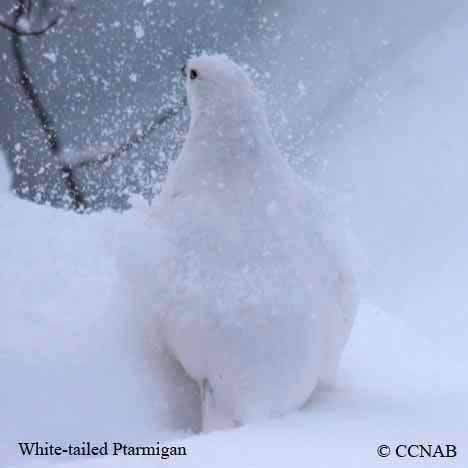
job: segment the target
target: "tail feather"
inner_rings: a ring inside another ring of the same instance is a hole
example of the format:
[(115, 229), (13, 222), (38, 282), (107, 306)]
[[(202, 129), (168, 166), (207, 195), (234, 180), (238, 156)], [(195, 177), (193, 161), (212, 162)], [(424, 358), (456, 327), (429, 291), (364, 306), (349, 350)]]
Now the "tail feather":
[(354, 277), (352, 272), (344, 271), (339, 274), (337, 278), (335, 291), (337, 300), (327, 313), (324, 314), (322, 324), (323, 328), (322, 339), (322, 354), (320, 378), (320, 384), (327, 387), (334, 386), (339, 365), (344, 348), (349, 338), (357, 311), (358, 305), (358, 297)]

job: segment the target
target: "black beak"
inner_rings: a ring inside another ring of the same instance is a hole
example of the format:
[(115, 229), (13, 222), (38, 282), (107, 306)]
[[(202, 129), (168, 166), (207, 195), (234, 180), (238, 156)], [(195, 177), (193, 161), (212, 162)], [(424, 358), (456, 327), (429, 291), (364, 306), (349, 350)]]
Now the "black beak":
[(187, 76), (186, 69), (186, 65), (185, 65), (181, 68), (181, 72), (185, 78)]

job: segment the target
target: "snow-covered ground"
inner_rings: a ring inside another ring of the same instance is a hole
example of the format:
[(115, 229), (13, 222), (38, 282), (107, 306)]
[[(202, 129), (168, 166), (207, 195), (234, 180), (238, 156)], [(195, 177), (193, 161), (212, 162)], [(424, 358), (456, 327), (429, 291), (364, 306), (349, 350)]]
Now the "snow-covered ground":
[[(294, 466), (339, 467), (376, 467), (380, 462), (376, 448), (385, 443), (393, 449), (400, 444), (455, 444), (458, 450), (458, 457), (453, 459), (399, 460), (392, 455), (386, 463), (404, 462), (405, 466), (465, 466), (468, 461), (466, 450), (468, 411), (466, 405), (467, 384), (463, 366), (459, 363), (450, 363), (448, 357), (435, 352), (432, 344), (402, 323), (365, 304), (361, 310), (354, 334), (345, 356), (342, 374), (337, 390), (319, 392), (305, 410), (282, 419), (236, 430), (182, 438), (178, 435), (163, 434), (156, 430), (134, 443), (153, 445), (159, 440), (167, 445), (184, 445), (187, 449), (188, 456), (170, 459), (177, 466), (240, 467), (284, 466), (286, 462)], [(127, 466), (153, 466), (161, 460), (151, 457), (110, 457), (96, 460), (75, 459), (73, 466), (92, 468)], [(94, 432), (101, 424), (100, 420), (87, 421), (82, 419), (81, 424), (89, 434), (88, 428)], [(134, 409), (144, 402), (130, 395), (127, 403)], [(122, 441), (136, 440), (132, 437)], [(109, 440), (123, 440), (119, 437)]]
[[(123, 233), (124, 229), (119, 229), (122, 217), (110, 213), (91, 216), (80, 216), (19, 200), (5, 190), (8, 179), (2, 166), (0, 202), (0, 256), (3, 267), (0, 272), (0, 291), (3, 325), (0, 332), (0, 366), (2, 373), (2, 384), (0, 390), (0, 466), (8, 466), (6, 461), (17, 455), (17, 440), (36, 438), (58, 441), (93, 439), (98, 440), (118, 437), (139, 440), (150, 434), (158, 434), (165, 423), (164, 413), (149, 363), (139, 359), (138, 350), (129, 332), (123, 299), (117, 293), (117, 270), (113, 252), (116, 239), (115, 232)], [(135, 221), (130, 213), (125, 220), (130, 226)]]
[[(141, 445), (161, 442), (187, 445), (188, 456), (171, 459), (171, 463), (182, 466), (225, 467), (301, 466), (374, 468), (381, 463), (409, 466), (468, 466), (468, 380), (466, 369), (468, 326), (466, 299), (468, 221), (465, 208), (467, 163), (466, 152), (467, 66), (463, 60), (468, 36), (465, 22), (454, 18), (444, 31), (431, 37), (363, 90), (350, 110), (341, 137), (329, 151), (331, 164), (322, 181), (341, 188), (347, 173), (354, 186), (348, 214), (371, 264), (370, 272), (362, 278), (364, 299), (344, 360), (336, 390), (321, 390), (304, 410), (283, 419), (230, 431), (201, 435), (182, 434), (184, 410), (172, 408), (158, 378), (157, 363), (141, 353), (135, 328), (119, 280), (115, 252), (132, 232), (146, 229), (136, 210), (122, 215), (104, 213), (82, 217), (18, 200), (6, 191), (8, 179), (0, 166), (0, 296), (3, 325), (0, 332), (0, 466), (59, 463), (69, 466), (69, 458), (44, 459), (19, 457), (16, 442), (23, 440), (39, 440), (65, 444), (83, 441), (122, 441)], [(393, 455), (383, 461), (377, 454), (378, 445), (456, 444), (459, 456), (452, 459), (398, 459)], [(137, 457), (111, 457), (97, 460), (73, 459), (70, 466), (90, 468), (155, 465), (160, 459)], [(157, 249), (156, 242), (138, 248)]]

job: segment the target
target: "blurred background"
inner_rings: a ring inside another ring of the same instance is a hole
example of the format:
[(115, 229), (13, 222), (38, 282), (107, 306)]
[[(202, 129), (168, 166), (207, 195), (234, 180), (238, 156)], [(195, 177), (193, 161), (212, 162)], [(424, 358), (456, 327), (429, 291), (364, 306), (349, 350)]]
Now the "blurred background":
[[(89, 211), (127, 208), (129, 193), (140, 192), (150, 199), (157, 195), (169, 162), (177, 156), (188, 122), (179, 69), (190, 55), (201, 51), (222, 52), (249, 66), (265, 98), (273, 131), (280, 148), (297, 170), (325, 192), (330, 205), (345, 219), (359, 244), (360, 278), (365, 298), (406, 319), (445, 347), (461, 348), (466, 336), (468, 260), (468, 218), (466, 213), (467, 145), (466, 118), (468, 101), (467, 80), (468, 7), (465, 2), (364, 0), (241, 0), (234, 2), (215, 0), (180, 1), (140, 0), (77, 0), (69, 2), (1, 0), (0, 21), (26, 32), (42, 27), (61, 14), (63, 21), (42, 35), (20, 35), (0, 26), (0, 143), (13, 177), (13, 188), (20, 198), (73, 210), (67, 180), (70, 174)], [(28, 76), (60, 140), (60, 148), (53, 152), (18, 76), (18, 49), (29, 70)], [(136, 135), (145, 136), (104, 163), (89, 163), (89, 159), (108, 154)], [(18, 4), (30, 12), (18, 19)], [(152, 132), (144, 131), (153, 122)]]

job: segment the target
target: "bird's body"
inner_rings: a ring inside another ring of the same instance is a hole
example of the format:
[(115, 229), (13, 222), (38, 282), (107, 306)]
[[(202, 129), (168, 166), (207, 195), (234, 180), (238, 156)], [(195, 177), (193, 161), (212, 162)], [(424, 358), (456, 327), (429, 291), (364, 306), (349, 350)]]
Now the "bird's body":
[(167, 350), (199, 385), (202, 397), (204, 428), (210, 429), (245, 423), (284, 414), (305, 404), (321, 376), (332, 377), (354, 316), (354, 295), (351, 280), (333, 248), (326, 240), (320, 221), (320, 209), (314, 203), (306, 187), (283, 160), (271, 136), (261, 104), (250, 82), (241, 69), (224, 57), (203, 57), (191, 60), (189, 67), (197, 70), (197, 78), (209, 92), (188, 86), (192, 115), (191, 127), (181, 154), (170, 172), (159, 203), (158, 216), (169, 244), (157, 274), (155, 296), (159, 314), (161, 335)]

